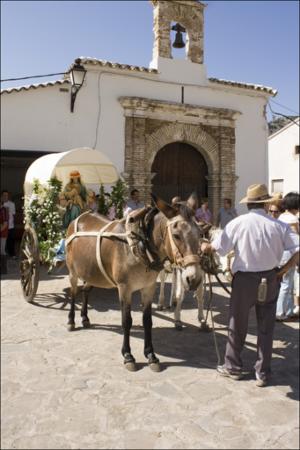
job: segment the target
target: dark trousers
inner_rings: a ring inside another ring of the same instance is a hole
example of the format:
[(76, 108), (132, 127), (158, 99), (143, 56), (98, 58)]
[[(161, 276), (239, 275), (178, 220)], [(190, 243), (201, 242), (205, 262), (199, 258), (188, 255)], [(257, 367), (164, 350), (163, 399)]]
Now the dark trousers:
[[(237, 371), (242, 371), (242, 366), (241, 353), (244, 345), (247, 333), (250, 308), (255, 306), (256, 310), (257, 326), (257, 357), (255, 365), (255, 369), (260, 377), (265, 378), (271, 373), (271, 362), (274, 326), (276, 317), (276, 305), (280, 287), (280, 283), (277, 279), (275, 270), (260, 272), (237, 272), (234, 276), (232, 286), (232, 292), (230, 302), (228, 339), (226, 347), (225, 358), (225, 364), (226, 368)], [(262, 278), (266, 278), (268, 287), (266, 302), (262, 304), (257, 303), (258, 287)]]
[(8, 230), (8, 235), (6, 243), (6, 252), (10, 257), (15, 256), (15, 229), (13, 228)]

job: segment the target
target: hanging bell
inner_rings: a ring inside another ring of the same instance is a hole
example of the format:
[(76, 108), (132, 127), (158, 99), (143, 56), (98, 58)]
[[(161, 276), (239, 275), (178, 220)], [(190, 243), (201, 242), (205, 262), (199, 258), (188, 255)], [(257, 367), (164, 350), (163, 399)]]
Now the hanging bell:
[(183, 39), (182, 33), (187, 31), (185, 29), (184, 27), (183, 27), (178, 23), (171, 28), (173, 29), (171, 30), (176, 31), (175, 42), (174, 40), (173, 47), (176, 48), (183, 48), (185, 47), (185, 43)]

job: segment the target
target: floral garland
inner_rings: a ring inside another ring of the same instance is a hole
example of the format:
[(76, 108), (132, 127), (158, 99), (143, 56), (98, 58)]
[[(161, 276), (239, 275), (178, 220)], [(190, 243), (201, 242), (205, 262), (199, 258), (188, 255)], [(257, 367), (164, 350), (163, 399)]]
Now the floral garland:
[(25, 221), (26, 222), (33, 226), (37, 234), (39, 246), (41, 262), (49, 263), (51, 269), (54, 257), (56, 253), (56, 248), (60, 240), (64, 237), (61, 214), (59, 214), (58, 196), (62, 188), (62, 183), (55, 178), (51, 178), (48, 182), (46, 187), (41, 186), (38, 180), (34, 180), (33, 185), (33, 194), (29, 197), (25, 197), (24, 211)]

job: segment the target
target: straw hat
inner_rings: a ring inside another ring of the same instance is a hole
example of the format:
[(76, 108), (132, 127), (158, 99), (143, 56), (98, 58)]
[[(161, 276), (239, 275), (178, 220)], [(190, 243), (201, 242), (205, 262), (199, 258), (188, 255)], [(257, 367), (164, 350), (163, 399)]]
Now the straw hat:
[(274, 198), (269, 195), (268, 192), (267, 188), (265, 184), (254, 184), (250, 186), (249, 186), (247, 190), (247, 196), (243, 198), (240, 202), (241, 203), (266, 203), (274, 200)]
[(282, 192), (275, 192), (271, 193), (272, 197), (276, 200), (281, 200), (283, 199), (283, 195)]
[(81, 176), (79, 172), (76, 170), (73, 171), (69, 173), (71, 174), (69, 175), (71, 178), (76, 177), (80, 177)]

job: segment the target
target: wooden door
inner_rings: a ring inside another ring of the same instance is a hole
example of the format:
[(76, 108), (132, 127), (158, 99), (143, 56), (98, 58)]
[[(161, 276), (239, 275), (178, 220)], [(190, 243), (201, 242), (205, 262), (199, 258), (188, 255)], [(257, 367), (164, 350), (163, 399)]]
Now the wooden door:
[(208, 170), (206, 162), (200, 152), (188, 144), (180, 142), (175, 142), (164, 147), (158, 152), (152, 166), (151, 172), (156, 174), (153, 179), (153, 193), (158, 196), (169, 202), (175, 196), (179, 196), (185, 201), (192, 192), (196, 192), (200, 201), (202, 197), (207, 197), (208, 193), (206, 176), (208, 175)]

